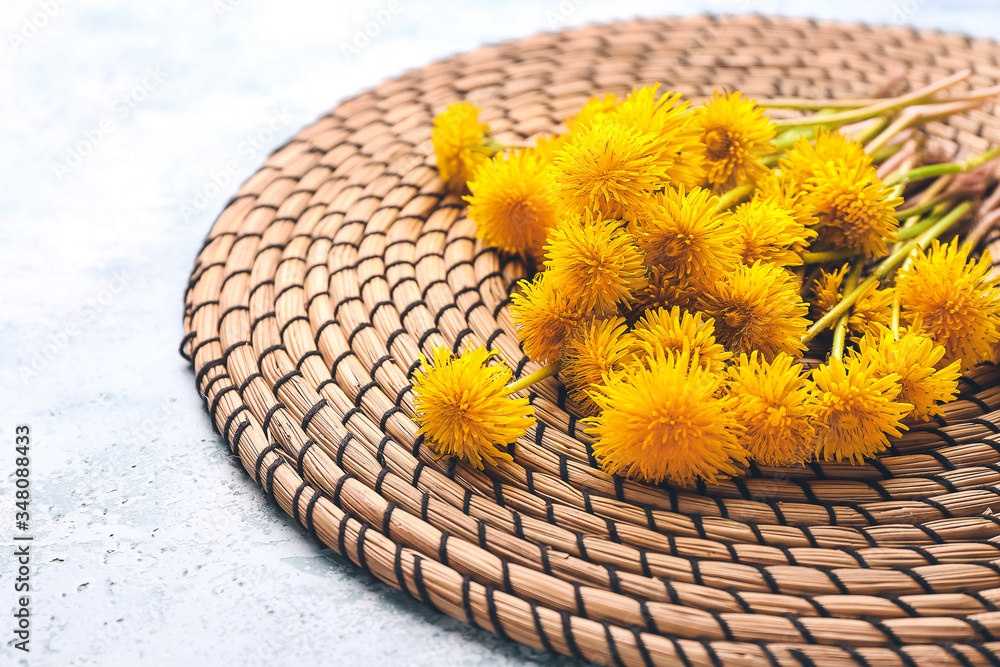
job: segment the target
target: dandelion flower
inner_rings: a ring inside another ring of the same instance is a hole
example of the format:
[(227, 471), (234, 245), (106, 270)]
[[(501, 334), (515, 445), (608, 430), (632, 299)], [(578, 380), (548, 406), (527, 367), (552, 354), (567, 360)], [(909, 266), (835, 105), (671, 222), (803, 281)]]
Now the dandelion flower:
[(838, 131), (830, 131), (819, 129), (813, 142), (804, 137), (796, 142), (787, 156), (779, 161), (782, 178), (801, 187), (805, 187), (809, 182), (825, 164), (830, 163), (868, 167), (872, 164), (870, 156), (866, 153), (862, 144), (847, 137)]
[(417, 413), (418, 433), (424, 435), (441, 457), (462, 457), (481, 470), (485, 461), (494, 465), (499, 460), (511, 461), (513, 457), (499, 448), (521, 436), (534, 422), (533, 409), (526, 398), (511, 398), (507, 397), (506, 384), (513, 378), (510, 369), (504, 365), (485, 365), (495, 353), (481, 348), (471, 349), (458, 359), (454, 358), (445, 346), (434, 349), (432, 368), (426, 368), (427, 360), (421, 355), (422, 366), (414, 376), (414, 405)]
[(987, 250), (978, 261), (968, 258), (969, 249), (961, 246), (956, 238), (952, 243), (944, 245), (935, 240), (929, 252), (919, 251), (910, 266), (901, 270), (897, 276), (897, 288), (904, 321), (912, 324), (919, 318), (921, 332), (946, 349), (942, 362), (947, 364), (961, 358), (963, 370), (969, 370), (981, 361), (991, 359), (991, 346), (1000, 340), (1000, 302), (997, 298), (1000, 276), (990, 275), (992, 258)]
[(536, 145), (525, 150), (532, 153), (545, 165), (550, 166), (553, 164), (556, 154), (563, 148), (569, 135), (541, 135), (536, 140)]
[(454, 191), (461, 191), (478, 167), (488, 161), (492, 153), (487, 138), (489, 125), (478, 121), (479, 108), (468, 102), (452, 102), (445, 111), (435, 117), (432, 133), (432, 141), (437, 159), (439, 175)]
[(658, 352), (644, 364), (629, 364), (620, 371), (610, 373), (603, 384), (593, 389), (590, 395), (601, 411), (598, 416), (588, 417), (589, 431), (595, 438), (593, 449), (606, 472), (641, 478), (652, 483), (659, 483), (665, 479), (677, 484), (690, 485), (699, 477), (713, 483), (719, 476), (736, 475), (739, 471), (732, 459), (745, 462), (747, 453), (737, 442), (741, 429), (732, 410), (732, 398), (717, 396), (721, 379), (683, 351), (679, 354)]
[(760, 157), (774, 151), (775, 147), (771, 142), (776, 133), (776, 126), (756, 104), (755, 100), (743, 98), (741, 92), (729, 93), (716, 90), (712, 99), (704, 101), (704, 107), (696, 112), (704, 150), (703, 162), (706, 168), (706, 181), (716, 187), (731, 187), (748, 180), (755, 180), (768, 169), (758, 161)]
[(613, 93), (608, 93), (602, 96), (593, 96), (587, 101), (576, 115), (566, 120), (565, 124), (572, 135), (594, 123), (597, 120), (604, 117), (609, 113), (614, 110), (618, 103), (618, 96)]
[[(891, 305), (895, 297), (894, 288), (878, 289), (878, 283), (874, 283), (866, 288), (852, 309), (848, 319), (848, 329), (855, 341), (868, 334), (879, 335), (891, 324)], [(817, 319), (834, 307), (843, 297), (841, 287), (843, 280), (850, 268), (846, 262), (841, 268), (828, 274), (824, 269), (814, 283), (813, 288), (814, 297), (812, 311), (813, 318)]]
[(532, 282), (524, 280), (520, 282), (522, 292), (512, 294), (513, 312), (513, 320), (517, 328), (519, 338), (525, 351), (531, 359), (543, 363), (548, 363), (558, 360), (562, 355), (565, 340), (580, 322), (581, 314), (576, 301), (567, 294), (556, 291), (549, 272), (544, 271), (537, 274)]
[(646, 285), (645, 270), (642, 254), (635, 244), (635, 237), (619, 228), (618, 221), (602, 219), (598, 213), (587, 210), (579, 221), (574, 219), (565, 220), (550, 233), (546, 247), (545, 264), (549, 279), (559, 292), (573, 296), (578, 302), (580, 311), (594, 311), (599, 315), (609, 315), (617, 310), (617, 303), (627, 303), (636, 292)]
[[(771, 202), (779, 206), (793, 217), (797, 223), (804, 227), (810, 227), (818, 221), (812, 214), (812, 210), (803, 202), (803, 194), (789, 178), (783, 177), (775, 170), (767, 170), (765, 174), (756, 181), (757, 191), (755, 198)], [(793, 244), (793, 249), (797, 252), (802, 252), (808, 244)], [(815, 232), (805, 239), (810, 242), (815, 236)]]
[(485, 245), (539, 259), (548, 231), (557, 223), (559, 206), (554, 170), (536, 155), (522, 149), (505, 155), (499, 154), (476, 171), (475, 178), (468, 184), (472, 195), (464, 197), (470, 203), (469, 216), (477, 225), (476, 235)]
[(587, 392), (603, 382), (604, 376), (608, 373), (621, 370), (634, 356), (635, 337), (628, 331), (624, 318), (613, 317), (608, 319), (598, 319), (579, 328), (567, 342), (561, 368), (568, 395), (588, 414), (597, 414), (597, 407)]
[(766, 465), (781, 466), (800, 464), (812, 456), (815, 431), (815, 398), (809, 393), (801, 368), (789, 355), (780, 352), (770, 364), (762, 360), (755, 351), (749, 355), (741, 354), (734, 365), (729, 368), (729, 394), (733, 401), (733, 410), (737, 419), (746, 429), (739, 441), (748, 451), (753, 459)]
[(848, 248), (864, 253), (868, 257), (877, 257), (887, 254), (887, 242), (897, 242), (898, 222), (893, 213), (903, 199), (892, 197), (892, 189), (882, 184), (873, 168), (831, 166), (811, 180), (810, 187), (802, 201), (814, 209), (819, 220), (816, 227), (823, 242), (841, 248)]
[(850, 248), (864, 253), (869, 257), (881, 256), (887, 253), (886, 241), (893, 242), (897, 241), (898, 222), (892, 213), (903, 199), (892, 197), (892, 189), (883, 185), (862, 145), (838, 133), (820, 131), (813, 144), (804, 138), (797, 142), (787, 158), (781, 161), (782, 172), (802, 190), (802, 204), (808, 207), (817, 219), (816, 227), (823, 242), (842, 248)]
[(700, 290), (692, 279), (674, 277), (663, 266), (653, 266), (647, 273), (648, 284), (635, 295), (635, 306), (642, 310), (647, 310), (660, 307), (669, 309), (675, 305), (685, 310), (694, 310)]
[(886, 331), (880, 336), (866, 336), (860, 340), (858, 355), (869, 358), (877, 376), (898, 375), (901, 389), (897, 401), (913, 404), (913, 418), (920, 420), (945, 415), (937, 403), (953, 401), (958, 391), (957, 382), (960, 375), (960, 364), (957, 360), (942, 368), (935, 369), (946, 353), (944, 347), (936, 344), (931, 339), (913, 332), (908, 332), (897, 341), (890, 332)]
[(839, 461), (846, 459), (853, 463), (861, 463), (864, 459), (888, 447), (887, 434), (898, 438), (905, 427), (900, 420), (912, 410), (912, 405), (896, 401), (900, 391), (899, 376), (894, 374), (880, 375), (867, 357), (852, 356), (846, 363), (837, 357), (831, 357), (828, 363), (812, 370), (810, 391), (816, 400), (817, 454), (826, 461)]
[(772, 199), (755, 198), (749, 202), (740, 205), (728, 215), (728, 222), (740, 230), (736, 250), (744, 264), (750, 265), (758, 259), (786, 266), (802, 265), (802, 260), (795, 249), (804, 247), (817, 233), (806, 227), (789, 211)]
[(637, 238), (640, 249), (645, 253), (647, 265), (663, 267), (667, 273), (680, 278), (690, 278), (697, 282), (708, 282), (731, 270), (739, 260), (734, 249), (738, 241), (738, 228), (726, 223), (725, 218), (715, 214), (719, 199), (708, 190), (697, 187), (689, 191), (669, 188), (663, 193), (656, 193), (642, 208), (642, 214), (629, 226)]
[(665, 145), (659, 158), (666, 171), (666, 179), (674, 186), (693, 187), (703, 182), (705, 173), (702, 163), (703, 146), (700, 139), (701, 133), (694, 114), (689, 110), (690, 102), (681, 100), (681, 94), (675, 91), (668, 91), (657, 98), (658, 84), (635, 89), (615, 108), (614, 115), (642, 132), (648, 132), (663, 138)]
[(717, 342), (714, 335), (714, 320), (702, 321), (703, 314), (699, 312), (692, 314), (676, 306), (669, 310), (660, 308), (646, 312), (636, 325), (632, 332), (639, 348), (648, 356), (653, 356), (657, 349), (679, 353), (686, 349), (697, 354), (698, 361), (709, 370), (717, 373), (725, 370), (726, 363), (733, 355)]
[(796, 276), (778, 266), (757, 261), (751, 266), (739, 265), (734, 272), (715, 282), (703, 297), (701, 303), (704, 313), (715, 320), (716, 337), (733, 353), (748, 353), (759, 350), (766, 361), (773, 360), (780, 351), (797, 357), (806, 348), (799, 340), (810, 324), (806, 317), (808, 306), (799, 298)]
[(600, 210), (607, 218), (623, 218), (626, 209), (638, 206), (648, 197), (648, 193), (662, 187), (666, 178), (666, 168), (660, 157), (664, 149), (664, 139), (651, 132), (642, 132), (626, 124), (615, 116), (603, 116), (568, 139), (554, 158), (561, 195), (568, 209), (580, 213), (589, 208)]

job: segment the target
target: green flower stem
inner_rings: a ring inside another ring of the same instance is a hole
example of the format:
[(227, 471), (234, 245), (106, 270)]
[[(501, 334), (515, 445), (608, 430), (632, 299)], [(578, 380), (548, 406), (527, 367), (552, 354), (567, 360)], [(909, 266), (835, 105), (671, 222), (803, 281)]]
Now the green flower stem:
[(893, 299), (891, 306), (891, 330), (895, 341), (898, 341), (900, 336), (900, 310), (901, 308), (898, 296)]
[(932, 177), (953, 174), (966, 173), (1000, 156), (1000, 146), (961, 162), (941, 163), (917, 167), (885, 184), (890, 186), (903, 182), (919, 180)]
[(561, 361), (555, 361), (515, 381), (507, 386), (507, 395), (510, 396), (544, 379), (555, 375), (559, 373), (561, 366)]
[[(842, 360), (846, 341), (846, 336), (850, 314), (850, 309), (847, 309), (839, 319), (834, 329), (831, 355)], [(854, 263), (844, 283), (844, 292), (848, 293), (854, 290), (857, 286), (860, 276), (865, 264), (864, 259), (858, 258)]]
[(843, 299), (814, 323), (800, 339), (802, 343), (808, 343), (818, 334), (833, 324), (856, 303), (865, 290), (873, 284), (877, 284), (887, 276), (917, 248), (925, 249), (931, 242), (958, 222), (971, 208), (971, 202), (963, 202), (939, 220), (921, 236), (906, 244), (898, 246), (889, 257), (882, 261), (869, 277), (851, 292), (844, 295)]
[(756, 187), (754, 183), (747, 183), (735, 187), (721, 195), (718, 204), (716, 208), (716, 212), (721, 212), (740, 202), (745, 197), (753, 192)]
[(833, 250), (814, 252), (805, 252), (800, 255), (804, 264), (820, 264), (840, 260), (854, 258), (860, 254), (854, 249), (842, 249), (840, 250)]
[(486, 137), (481, 143), (481, 145), (489, 149), (493, 155), (505, 150), (517, 148), (517, 146), (499, 143), (490, 137)]
[(793, 144), (801, 138), (805, 138), (809, 140), (813, 139), (816, 133), (816, 127), (805, 127), (803, 128), (793, 128), (779, 134), (772, 143), (774, 144), (779, 151), (786, 151), (791, 148)]
[(840, 125), (850, 122), (862, 120), (898, 110), (925, 99), (938, 92), (969, 78), (972, 74), (971, 70), (965, 69), (930, 85), (899, 97), (885, 100), (860, 108), (832, 114), (818, 114), (802, 118), (781, 119), (775, 122), (779, 128), (787, 128), (826, 125)]
[(856, 109), (865, 107), (885, 101), (884, 98), (852, 99), (826, 99), (774, 98), (776, 99), (760, 100), (758, 106), (770, 109), (787, 109), (805, 111), (827, 109)]
[[(884, 117), (877, 117), (868, 121), (866, 126), (858, 132), (854, 133), (852, 138), (856, 141), (862, 144), (866, 144), (873, 139), (885, 128), (889, 121)], [(901, 148), (901, 145), (884, 148)], [(851, 128), (842, 128), (846, 130)]]
[(927, 122), (934, 119), (950, 116), (980, 107), (984, 100), (978, 99), (952, 101), (908, 107), (902, 109), (893, 122), (877, 137), (866, 146), (866, 151), (871, 153), (886, 145), (896, 136), (905, 130)]
[(902, 209), (895, 211), (893, 215), (899, 220), (907, 220), (915, 216), (919, 216), (934, 209), (938, 205), (951, 199), (954, 195), (940, 195), (906, 209)]
[(884, 146), (873, 152), (870, 156), (874, 164), (881, 164), (901, 150), (905, 146), (905, 142), (900, 142), (900, 143)]
[[(897, 291), (891, 304), (891, 312), (890, 327), (895, 341), (898, 341), (900, 337), (900, 327), (901, 305)], [(912, 264), (915, 253), (911, 252), (907, 257), (903, 265), (901, 270), (907, 270)]]

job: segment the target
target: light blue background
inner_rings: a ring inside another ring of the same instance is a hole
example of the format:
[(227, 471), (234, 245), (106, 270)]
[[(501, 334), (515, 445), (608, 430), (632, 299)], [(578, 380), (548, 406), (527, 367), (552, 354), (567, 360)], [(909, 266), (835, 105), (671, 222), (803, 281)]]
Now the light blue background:
[[(23, 422), (33, 427), (33, 641), (29, 660), (10, 648), (11, 560), (0, 555), (0, 646), (0, 663), (37, 666), (128, 665), (490, 665), (568, 664), (449, 619), (380, 584), (311, 539), (268, 502), (232, 459), (209, 423), (187, 366), (175, 351), (181, 337), (182, 290), (201, 240), (227, 198), (272, 149), (345, 97), (413, 66), (487, 42), (588, 22), (647, 15), (747, 11), (914, 24), (1000, 39), (1000, 4), (995, 0), (841, 0), (835, 3), (773, 0), (654, 2), (578, 0), (465, 2), (398, 0), (400, 10), (366, 48), (349, 60), (341, 49), (386, 1), (331, 2), (226, 0), (136, 2), (125, 0), (4, 0), (0, 14), (0, 278), (4, 293), (0, 314), (0, 553), (7, 553), (13, 525), (13, 428)], [(98, 145), (78, 162), (71, 153), (88, 135)], [(229, 163), (238, 176), (220, 188), (212, 181)]]

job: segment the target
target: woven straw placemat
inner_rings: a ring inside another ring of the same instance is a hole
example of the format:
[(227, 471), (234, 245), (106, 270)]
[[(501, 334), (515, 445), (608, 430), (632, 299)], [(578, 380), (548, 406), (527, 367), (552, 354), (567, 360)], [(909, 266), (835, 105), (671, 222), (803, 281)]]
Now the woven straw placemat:
[[(591, 95), (660, 81), (696, 99), (724, 86), (759, 97), (870, 97), (905, 66), (915, 86), (973, 67), (972, 87), (1000, 83), (1000, 46), (949, 34), (791, 20), (695, 17), (586, 27), (478, 49), (400, 76), (339, 105), (273, 153), (221, 212), (197, 258), (186, 296), (182, 353), (192, 360), (197, 385), (215, 424), (254, 479), (283, 509), (331, 548), (391, 585), (447, 614), (529, 645), (614, 665), (765, 665), (769, 664), (1000, 665), (1000, 488), (1000, 371), (981, 365), (960, 382), (961, 394), (939, 422), (914, 428), (877, 459), (857, 467), (819, 462), (804, 468), (751, 468), (747, 477), (689, 489), (648, 486), (602, 473), (556, 378), (532, 387), (538, 424), (510, 449), (515, 461), (481, 472), (461, 462), (438, 460), (416, 435), (410, 378), (421, 352), (471, 343), (497, 349), (519, 376), (538, 367), (521, 352), (511, 320), (509, 291), (526, 270), (520, 263), (478, 243), (461, 198), (446, 192), (435, 170), (430, 139), (433, 116), (453, 100), (473, 100), (501, 143), (520, 143), (554, 129)], [(1000, 141), (1000, 121), (988, 107), (926, 128), (945, 159), (962, 147), (978, 152)]]

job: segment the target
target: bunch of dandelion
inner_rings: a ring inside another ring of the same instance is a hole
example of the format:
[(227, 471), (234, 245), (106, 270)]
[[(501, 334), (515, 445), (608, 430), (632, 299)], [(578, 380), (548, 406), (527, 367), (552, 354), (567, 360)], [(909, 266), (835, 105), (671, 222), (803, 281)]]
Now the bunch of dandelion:
[[(923, 96), (798, 118), (771, 120), (765, 107), (738, 91), (717, 91), (698, 107), (658, 85), (637, 88), (623, 98), (610, 94), (593, 97), (565, 122), (565, 133), (538, 137), (531, 146), (498, 146), (471, 104), (453, 104), (436, 120), (433, 136), (440, 174), (453, 192), (468, 192), (469, 214), (484, 245), (526, 258), (538, 272), (519, 283), (511, 297), (514, 328), (529, 359), (547, 366), (512, 385), (518, 390), (559, 372), (572, 409), (586, 417), (595, 453), (605, 471), (657, 483), (691, 484), (740, 474), (749, 458), (773, 466), (799, 465), (813, 458), (858, 463), (881, 452), (905, 427), (902, 420), (941, 416), (941, 405), (957, 396), (958, 371), (995, 357), (1000, 349), (1000, 277), (990, 275), (991, 257), (973, 258), (957, 239), (943, 246), (935, 240), (949, 233), (972, 207), (936, 185), (923, 195), (913, 184), (970, 170), (1000, 155), (1000, 148), (962, 162), (878, 171), (895, 149), (899, 109), (928, 102), (945, 84)], [(531, 419), (502, 386), (512, 378), (506, 367), (468, 353), (460, 359), (434, 357), (443, 377), (490, 377), (498, 420), (472, 411), (471, 389), (433, 384), (420, 375), (416, 391), (423, 429), (446, 411), (425, 402), (452, 393), (463, 419), (438, 418), (436, 430), (422, 431), (441, 455), (465, 455), (476, 464), (503, 459), (502, 444), (521, 435)], [(830, 356), (808, 373), (800, 358), (806, 353)], [(911, 125), (933, 117), (933, 104), (924, 116), (911, 108)], [(870, 120), (867, 130), (840, 131), (847, 123)], [(502, 422), (509, 429), (488, 435), (479, 430)], [(463, 440), (493, 458), (461, 448)], [(482, 424), (461, 421), (472, 413)]]
[(468, 102), (452, 102), (444, 112), (435, 117), (432, 133), (432, 141), (437, 159), (439, 176), (454, 189), (462, 190), (477, 168), (489, 160), (494, 151), (494, 145), (488, 138), (489, 125), (478, 120), (480, 109)]
[(599, 416), (587, 417), (590, 433), (595, 437), (594, 450), (608, 472), (658, 483), (666, 479), (679, 484), (693, 484), (698, 477), (713, 482), (721, 475), (733, 475), (739, 473), (734, 461), (745, 462), (748, 454), (738, 442), (742, 429), (731, 407), (734, 399), (717, 396), (722, 378), (708, 370), (687, 349), (679, 353), (661, 350), (646, 359), (645, 363), (627, 365), (620, 371), (607, 374), (602, 384), (595, 385), (589, 394), (600, 410)]
[(771, 363), (765, 362), (755, 350), (749, 355), (742, 353), (728, 371), (729, 391), (736, 419), (745, 429), (738, 439), (753, 459), (767, 465), (782, 466), (801, 464), (813, 455), (816, 430), (817, 407), (815, 397), (809, 391), (805, 375), (792, 357), (784, 353), (779, 353)]
[(527, 149), (498, 154), (476, 171), (474, 178), (467, 184), (472, 195), (464, 197), (470, 203), (469, 214), (477, 223), (477, 237), (486, 245), (537, 259), (541, 258), (546, 237), (559, 220), (559, 201), (554, 169), (540, 156)]
[(928, 254), (919, 249), (911, 265), (901, 270), (897, 278), (897, 287), (903, 320), (945, 348), (942, 362), (949, 363), (960, 358), (963, 369), (969, 369), (978, 363), (991, 358), (992, 346), (1000, 340), (1000, 276), (991, 271), (992, 259), (988, 250), (977, 260), (969, 258), (969, 248), (960, 246), (957, 240), (943, 246), (935, 240)]
[(432, 365), (421, 355), (422, 365), (414, 377), (414, 405), (417, 413), (418, 435), (424, 435), (441, 457), (466, 457), (475, 467), (482, 469), (484, 461), (493, 464), (500, 460), (511, 461), (511, 456), (500, 448), (514, 441), (534, 423), (533, 410), (526, 398), (511, 398), (506, 385), (512, 378), (512, 371), (503, 364), (487, 365), (494, 353), (477, 347), (456, 359), (445, 346), (434, 349)]
[(899, 376), (894, 373), (882, 374), (868, 356), (851, 356), (846, 363), (838, 357), (831, 357), (829, 362), (811, 371), (811, 392), (815, 402), (816, 445), (817, 454), (826, 459), (835, 461), (848, 460), (857, 464), (888, 447), (887, 434), (898, 438), (906, 427), (901, 421), (913, 406), (897, 400), (900, 393)]

